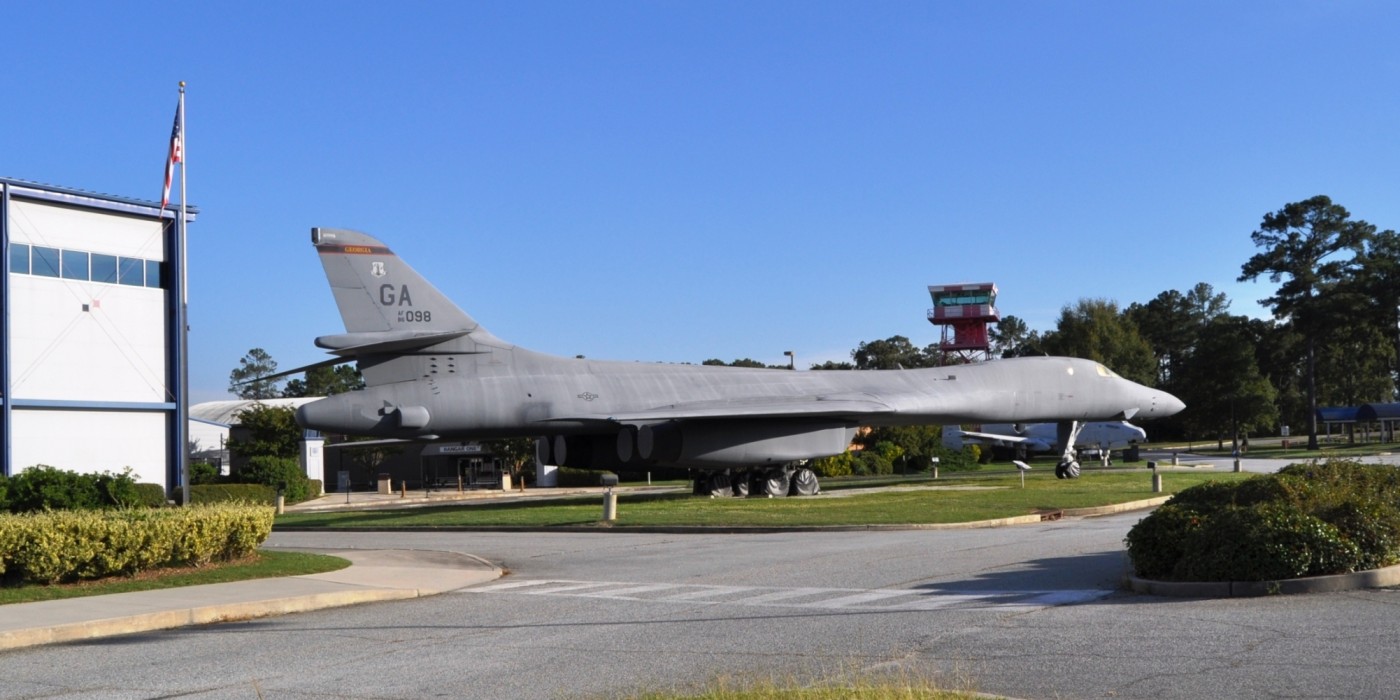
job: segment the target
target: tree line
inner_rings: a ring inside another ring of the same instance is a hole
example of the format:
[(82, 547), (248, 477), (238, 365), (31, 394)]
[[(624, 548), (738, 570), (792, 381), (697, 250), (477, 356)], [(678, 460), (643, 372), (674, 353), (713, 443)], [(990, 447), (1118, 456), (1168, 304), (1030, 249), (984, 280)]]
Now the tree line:
[[(1010, 314), (988, 331), (993, 356), (1005, 358), (1038, 355), (1069, 356), (1097, 360), (1126, 378), (1171, 392), (1188, 404), (1184, 412), (1154, 424), (1153, 439), (1229, 439), (1252, 433), (1276, 434), (1285, 425), (1296, 435), (1306, 426), (1309, 449), (1317, 449), (1316, 408), (1396, 401), (1400, 377), (1400, 235), (1357, 219), (1327, 196), (1319, 195), (1266, 214), (1250, 237), (1260, 251), (1242, 263), (1238, 281), (1268, 280), (1278, 288), (1260, 303), (1273, 312), (1270, 320), (1229, 313), (1230, 299), (1203, 281), (1186, 290), (1166, 290), (1147, 302), (1122, 306), (1109, 299), (1081, 299), (1062, 308), (1054, 329), (1043, 332), (1030, 329), (1022, 319)], [(861, 343), (852, 352), (853, 363), (824, 363), (811, 369), (888, 369), (938, 366), (945, 359), (936, 342), (920, 349), (903, 336)]]

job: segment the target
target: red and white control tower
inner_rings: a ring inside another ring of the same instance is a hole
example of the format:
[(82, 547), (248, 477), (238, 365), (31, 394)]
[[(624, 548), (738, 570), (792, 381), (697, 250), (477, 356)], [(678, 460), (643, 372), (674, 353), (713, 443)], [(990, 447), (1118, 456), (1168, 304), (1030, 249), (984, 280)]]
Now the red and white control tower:
[(943, 326), (940, 347), (943, 353), (942, 364), (983, 361), (987, 359), (989, 347), (988, 324), (999, 322), (999, 313), (995, 306), (997, 291), (995, 283), (968, 283), (947, 285), (930, 285), (928, 289), (934, 304), (926, 316), (933, 325)]

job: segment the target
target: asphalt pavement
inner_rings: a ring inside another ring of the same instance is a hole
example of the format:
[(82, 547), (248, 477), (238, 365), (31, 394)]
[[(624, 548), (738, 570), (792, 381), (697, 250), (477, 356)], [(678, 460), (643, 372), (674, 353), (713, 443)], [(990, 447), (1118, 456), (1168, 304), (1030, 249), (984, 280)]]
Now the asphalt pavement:
[[(349, 568), (327, 573), (65, 599), (0, 606), (0, 650), (188, 626), (242, 620), (363, 603), (430, 596), (492, 581), (504, 573), (497, 565), (470, 554), (434, 551), (389, 549), (357, 550), (324, 551), (351, 561)], [(572, 489), (534, 489), (508, 492), (458, 491), (330, 494), (286, 509), (295, 512), (413, 507), (501, 499), (542, 499), (602, 493), (601, 487)], [(1276, 471), (1288, 460), (1244, 460), (1244, 471), (1263, 472)], [(629, 488), (633, 491), (675, 491), (677, 486)], [(1180, 466), (1191, 467), (1204, 461), (1183, 455)], [(1367, 461), (1395, 463), (1395, 457), (1388, 456)], [(1171, 595), (1167, 590), (1155, 589), (1151, 593)], [(1229, 470), (1228, 465), (1214, 464), (1215, 468)]]

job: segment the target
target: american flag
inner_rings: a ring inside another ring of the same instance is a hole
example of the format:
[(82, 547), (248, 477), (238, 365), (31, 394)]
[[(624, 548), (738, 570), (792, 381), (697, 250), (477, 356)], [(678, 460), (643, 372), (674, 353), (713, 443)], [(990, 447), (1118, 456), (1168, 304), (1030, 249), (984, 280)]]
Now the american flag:
[(166, 163), (163, 193), (161, 203), (161, 210), (165, 209), (169, 202), (171, 186), (175, 163), (183, 161), (183, 148), (181, 128), (182, 124), (182, 103), (178, 103), (171, 135), (168, 158)]

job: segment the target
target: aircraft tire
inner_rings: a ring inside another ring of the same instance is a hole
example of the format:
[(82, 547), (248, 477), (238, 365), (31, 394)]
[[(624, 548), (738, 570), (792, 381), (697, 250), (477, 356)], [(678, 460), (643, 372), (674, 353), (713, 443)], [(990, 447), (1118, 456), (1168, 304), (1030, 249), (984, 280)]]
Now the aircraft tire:
[(733, 475), (731, 479), (731, 485), (733, 496), (739, 498), (747, 498), (750, 494), (751, 480), (748, 472), (742, 471)]
[(1067, 478), (1066, 473), (1066, 464), (1062, 462), (1062, 463), (1057, 464), (1055, 471), (1056, 479), (1063, 479)]
[(768, 471), (764, 484), (764, 493), (769, 497), (784, 497), (788, 495), (790, 487), (790, 480), (789, 473), (783, 469), (779, 468)]
[(1071, 461), (1066, 465), (1065, 472), (1065, 478), (1073, 479), (1079, 477), (1081, 472), (1080, 466), (1077, 461)]
[(717, 472), (710, 475), (707, 480), (709, 495), (713, 497), (732, 497), (734, 493), (730, 476), (727, 472)]
[(799, 496), (811, 496), (819, 493), (819, 482), (818, 478), (812, 470), (807, 468), (801, 468), (794, 471), (791, 478), (790, 495)]

